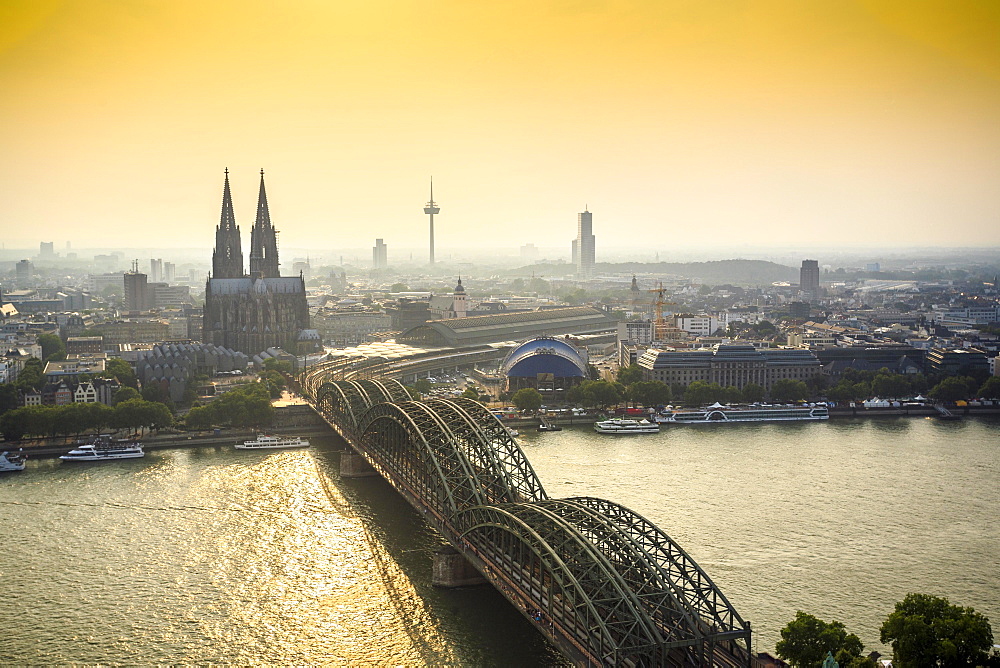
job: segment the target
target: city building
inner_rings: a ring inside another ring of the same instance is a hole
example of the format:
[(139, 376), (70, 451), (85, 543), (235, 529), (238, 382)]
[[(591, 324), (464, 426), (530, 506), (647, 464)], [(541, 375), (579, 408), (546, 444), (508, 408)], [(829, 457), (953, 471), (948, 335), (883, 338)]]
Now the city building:
[(820, 277), (820, 272), (817, 260), (802, 260), (800, 274), (799, 289), (807, 298), (813, 300), (819, 297)]
[(39, 259), (50, 260), (56, 257), (54, 250), (54, 242), (40, 242)]
[(588, 307), (559, 307), (537, 310), (436, 320), (431, 320), (403, 332), (397, 338), (397, 342), (421, 345), (459, 347), (519, 340), (543, 336), (555, 336), (569, 334), (592, 334), (612, 332), (616, 329), (616, 321), (603, 311)]
[(174, 282), (176, 274), (176, 268), (174, 263), (170, 262), (163, 262), (163, 281), (170, 283)]
[(975, 348), (944, 348), (936, 347), (926, 352), (926, 365), (929, 373), (942, 373), (950, 375), (968, 375), (977, 371), (989, 374), (989, 364), (987, 353), (983, 350)]
[(565, 340), (549, 337), (533, 339), (518, 346), (509, 353), (502, 363), (500, 369), (506, 380), (506, 391), (513, 392), (525, 388), (532, 388), (538, 390), (546, 400), (563, 398), (568, 390), (588, 378), (588, 356), (586, 351), (577, 348)]
[(239, 229), (235, 222), (227, 169), (225, 179), (221, 219), (216, 231), (216, 246), (213, 256), (213, 274), (207, 281), (202, 333), (203, 342), (253, 355), (272, 347), (278, 347), (293, 353), (316, 348), (317, 342), (313, 337), (302, 338), (309, 327), (309, 313), (303, 276), (281, 277), (279, 271), (277, 232), (270, 219), (262, 169), (256, 219), (251, 235), (250, 274), (244, 275)]
[(126, 310), (132, 312), (140, 312), (148, 310), (153, 306), (152, 299), (147, 280), (147, 275), (138, 271), (138, 263), (137, 261), (133, 263), (133, 270), (124, 274), (124, 305)]
[(67, 355), (86, 353), (99, 353), (103, 352), (103, 337), (99, 336), (87, 336), (75, 337), (71, 336), (66, 339), (66, 351)]
[(595, 237), (592, 232), (592, 213), (586, 210), (578, 214), (578, 233), (572, 244), (572, 261), (576, 268), (578, 276), (582, 278), (589, 278), (593, 276), (595, 264)]
[(163, 278), (163, 263), (162, 259), (154, 259), (150, 258), (150, 263), (149, 282), (160, 282)]
[(23, 259), (16, 264), (15, 271), (15, 282), (20, 287), (24, 287), (31, 284), (34, 273), (34, 266), (29, 260)]
[(686, 350), (660, 349), (652, 348), (639, 356), (636, 363), (643, 370), (644, 380), (657, 380), (672, 386), (677, 385), (685, 387), (695, 381), (717, 383), (723, 387), (734, 386), (741, 389), (748, 384), (757, 384), (769, 390), (775, 381), (785, 379), (805, 381), (822, 373), (821, 363), (812, 352), (804, 349), (758, 349), (751, 345), (730, 344), (717, 346), (713, 349)]
[(373, 250), (373, 269), (378, 270), (385, 269), (387, 266), (387, 247), (382, 238), (377, 238)]
[(465, 318), (468, 314), (468, 309), (465, 290), (460, 277), (452, 295), (443, 295), (431, 296), (429, 303), (428, 310), (429, 320), (436, 320), (458, 318)]

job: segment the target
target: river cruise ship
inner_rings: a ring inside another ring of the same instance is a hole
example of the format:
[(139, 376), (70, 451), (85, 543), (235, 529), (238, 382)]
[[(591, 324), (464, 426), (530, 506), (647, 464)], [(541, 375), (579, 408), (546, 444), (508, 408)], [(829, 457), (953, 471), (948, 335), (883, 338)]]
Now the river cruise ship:
[(234, 446), (238, 449), (250, 449), (254, 450), (265, 449), (281, 449), (309, 447), (311, 443), (306, 439), (299, 437), (287, 437), (259, 434), (257, 438), (251, 441), (245, 441)]
[(791, 421), (812, 421), (829, 419), (829, 411), (826, 405), (805, 405), (801, 406), (773, 405), (726, 406), (717, 403), (709, 406), (693, 410), (680, 409), (657, 414), (654, 419), (661, 424), (710, 424), (748, 422)]
[(617, 418), (604, 421), (599, 421), (594, 424), (594, 428), (597, 433), (606, 434), (640, 434), (659, 433), (659, 427), (657, 423), (646, 420), (621, 419)]
[(145, 457), (141, 442), (128, 439), (113, 439), (109, 434), (100, 434), (83, 443), (79, 443), (73, 450), (59, 458), (64, 461), (102, 461)]

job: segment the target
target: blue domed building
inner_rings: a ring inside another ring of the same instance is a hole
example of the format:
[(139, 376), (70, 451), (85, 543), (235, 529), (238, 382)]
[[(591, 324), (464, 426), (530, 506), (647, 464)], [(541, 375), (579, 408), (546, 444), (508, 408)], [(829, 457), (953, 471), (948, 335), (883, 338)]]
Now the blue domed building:
[(501, 366), (501, 371), (506, 379), (506, 390), (512, 392), (525, 388), (533, 388), (542, 393), (543, 397), (554, 399), (562, 398), (570, 388), (588, 378), (588, 357), (586, 351), (578, 349), (564, 339), (545, 337), (540, 337), (528, 341), (520, 345), (508, 354)]

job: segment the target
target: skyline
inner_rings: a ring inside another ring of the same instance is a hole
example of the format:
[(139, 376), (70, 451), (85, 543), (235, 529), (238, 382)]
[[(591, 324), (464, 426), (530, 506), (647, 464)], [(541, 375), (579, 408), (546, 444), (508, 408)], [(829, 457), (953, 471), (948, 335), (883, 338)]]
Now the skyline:
[(438, 249), (534, 245), (569, 250), (579, 212), (592, 210), (598, 250), (625, 247), (772, 246), (967, 246), (1000, 244), (1000, 44), (1000, 6), (983, 2), (705, 3), (678, 1), (510, 3), (500, 6), (388, 1), (354, 5), (160, 2), (51, 2), (5, 2), (0, 21), (0, 78), (9, 95), (0, 132), (5, 149), (0, 169), (4, 247), (37, 248), (38, 241), (71, 241), (74, 247), (211, 247), (222, 194), (223, 170), (229, 168), (237, 225), (252, 227), (260, 168), (266, 171), (271, 215), (284, 248), (367, 248), (383, 237), (391, 249), (427, 248), (426, 187), (432, 174), (442, 212), (435, 222)]

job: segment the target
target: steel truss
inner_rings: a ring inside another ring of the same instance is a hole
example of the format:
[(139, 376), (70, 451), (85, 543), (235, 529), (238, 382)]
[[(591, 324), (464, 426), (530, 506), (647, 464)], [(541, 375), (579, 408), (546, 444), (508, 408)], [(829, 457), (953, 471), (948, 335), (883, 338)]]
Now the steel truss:
[(680, 546), (654, 524), (623, 506), (598, 498), (549, 499), (527, 459), (502, 423), (479, 403), (468, 399), (411, 401), (407, 390), (395, 380), (331, 380), (345, 373), (343, 365), (317, 370), (303, 383), (322, 413), (387, 480), (434, 520), (434, 525), (510, 600), (577, 663), (592, 665), (749, 665), (750, 629), (711, 579)]

